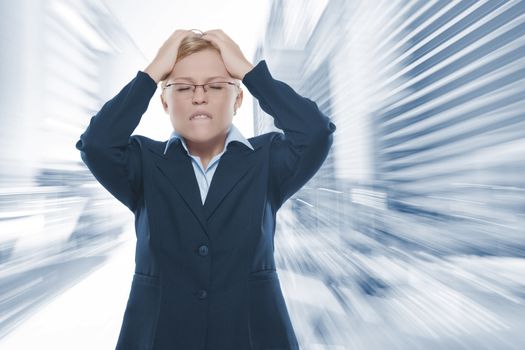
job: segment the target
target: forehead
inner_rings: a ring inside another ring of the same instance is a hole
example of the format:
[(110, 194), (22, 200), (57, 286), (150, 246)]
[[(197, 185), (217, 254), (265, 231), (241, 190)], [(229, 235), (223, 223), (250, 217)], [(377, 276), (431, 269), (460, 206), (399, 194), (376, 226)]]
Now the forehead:
[(170, 79), (184, 80), (193, 82), (210, 80), (218, 78), (231, 78), (231, 75), (229, 74), (219, 53), (214, 50), (209, 49), (194, 53), (182, 59), (176, 63), (170, 75)]

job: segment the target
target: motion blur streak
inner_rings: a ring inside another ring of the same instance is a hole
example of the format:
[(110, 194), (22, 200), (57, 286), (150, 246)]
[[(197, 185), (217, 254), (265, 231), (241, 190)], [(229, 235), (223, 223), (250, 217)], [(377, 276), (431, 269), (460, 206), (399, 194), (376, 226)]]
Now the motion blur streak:
[[(332, 150), (320, 171), (280, 209), (275, 240), (279, 276), (301, 349), (330, 350), (365, 349), (521, 349), (525, 341), (525, 68), (525, 1), (424, 0), (270, 0), (264, 31), (256, 38), (256, 52), (246, 52), (254, 63), (266, 58), (273, 74), (312, 100), (337, 124)], [(0, 158), (0, 341), (52, 299), (102, 265), (123, 241), (129, 240), (133, 217), (96, 182), (81, 161), (73, 145), (91, 117), (145, 62), (146, 40), (136, 34), (137, 18), (147, 10), (137, 3), (131, 8), (123, 1), (54, 1), (42, 2), (0, 2), (2, 34), (1, 40)], [(167, 17), (146, 19), (139, 25), (149, 28), (155, 23), (165, 23), (167, 33), (172, 32), (180, 2), (158, 1)], [(271, 117), (253, 103), (254, 135), (276, 130)], [(108, 334), (107, 348), (115, 347), (116, 335)]]

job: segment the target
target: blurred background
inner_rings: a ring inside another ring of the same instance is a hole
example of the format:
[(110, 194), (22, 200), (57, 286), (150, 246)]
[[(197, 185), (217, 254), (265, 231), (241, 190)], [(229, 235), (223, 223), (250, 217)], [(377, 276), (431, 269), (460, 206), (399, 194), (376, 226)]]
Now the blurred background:
[[(116, 342), (133, 274), (135, 236), (132, 213), (102, 188), (84, 165), (75, 144), (92, 116), (151, 60), (160, 46), (175, 29), (224, 29), (254, 64), (265, 58), (274, 76), (316, 102), (337, 126), (332, 149), (321, 170), (279, 210), (275, 246), (279, 274), (289, 311), (302, 349), (522, 349), (525, 342), (525, 1), (300, 0), (214, 1), (34, 0), (0, 1), (0, 349), (112, 349)], [(272, 117), (264, 113), (248, 92), (234, 121), (246, 138), (275, 130)], [(135, 133), (165, 141), (172, 131), (168, 115), (162, 111), (158, 89)]]

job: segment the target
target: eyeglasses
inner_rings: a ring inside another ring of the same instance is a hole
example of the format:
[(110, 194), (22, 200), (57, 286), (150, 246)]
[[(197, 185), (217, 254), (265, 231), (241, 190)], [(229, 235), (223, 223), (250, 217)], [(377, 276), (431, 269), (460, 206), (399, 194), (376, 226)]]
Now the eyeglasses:
[(183, 99), (192, 98), (196, 90), (197, 86), (202, 86), (205, 93), (211, 98), (218, 97), (222, 97), (226, 95), (231, 85), (238, 87), (240, 87), (236, 84), (231, 82), (212, 82), (204, 84), (175, 83), (168, 84), (162, 89), (164, 90), (170, 88), (170, 91), (173, 96), (178, 99)]

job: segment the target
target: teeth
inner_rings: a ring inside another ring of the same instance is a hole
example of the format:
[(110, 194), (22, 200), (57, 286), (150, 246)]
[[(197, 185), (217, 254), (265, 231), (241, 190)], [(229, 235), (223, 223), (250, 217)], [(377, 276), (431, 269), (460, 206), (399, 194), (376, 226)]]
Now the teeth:
[(192, 119), (205, 119), (210, 118), (206, 115), (198, 115), (191, 118)]

